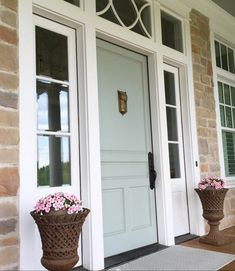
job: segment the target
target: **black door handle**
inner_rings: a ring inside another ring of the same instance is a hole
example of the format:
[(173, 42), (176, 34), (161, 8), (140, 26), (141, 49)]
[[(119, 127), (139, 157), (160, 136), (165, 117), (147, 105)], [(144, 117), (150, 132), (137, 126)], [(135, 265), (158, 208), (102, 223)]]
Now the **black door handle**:
[(149, 173), (150, 189), (154, 189), (155, 187), (155, 182), (157, 175), (156, 170), (155, 172), (154, 165), (153, 155), (150, 151), (148, 154), (148, 158), (149, 172)]

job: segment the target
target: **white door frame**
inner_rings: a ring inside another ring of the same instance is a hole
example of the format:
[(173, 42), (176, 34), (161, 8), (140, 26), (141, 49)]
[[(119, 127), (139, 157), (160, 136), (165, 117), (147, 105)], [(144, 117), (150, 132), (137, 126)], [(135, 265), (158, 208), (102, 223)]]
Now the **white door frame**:
[[(34, 145), (28, 138), (24, 139), (27, 132), (22, 124), (35, 117), (27, 113), (34, 110), (30, 103), (26, 109), (24, 105), (28, 97), (22, 93), (26, 90), (34, 89), (33, 63), (31, 59), (33, 55), (32, 40), (32, 14), (33, 10), (45, 16), (73, 26), (79, 30), (78, 41), (80, 45), (78, 52), (81, 61), (79, 65), (80, 83), (80, 120), (81, 172), (82, 198), (86, 207), (91, 208), (91, 212), (83, 228), (83, 266), (91, 270), (104, 268), (103, 245), (103, 233), (100, 160), (98, 96), (96, 60), (96, 36), (148, 56), (149, 72), (149, 80), (151, 107), (153, 143), (155, 165), (158, 175), (156, 182), (156, 193), (159, 243), (167, 245), (174, 245), (174, 237), (171, 198), (171, 189), (169, 183), (162, 181), (169, 179), (169, 165), (168, 156), (165, 150), (167, 135), (165, 107), (164, 83), (163, 76), (163, 63), (166, 59), (172, 61), (164, 56), (170, 56), (179, 67), (182, 86), (187, 90), (187, 120), (190, 125), (188, 137), (190, 152), (187, 158), (191, 160), (190, 173), (187, 177), (188, 185), (190, 222), (191, 233), (200, 234), (204, 232), (203, 222), (200, 211), (200, 203), (192, 191), (199, 178), (199, 168), (193, 163), (198, 160), (198, 154), (194, 96), (189, 18), (189, 10), (179, 5), (179, 14), (183, 11), (182, 16), (187, 16), (182, 21), (184, 25), (186, 55), (161, 45), (160, 12), (160, 4), (153, 0), (155, 33), (156, 39), (148, 39), (105, 20), (95, 15), (95, 1), (84, 1), (83, 9), (75, 8), (60, 0), (19, 0), (19, 16), (20, 94), (20, 160), (20, 233), (22, 229), (21, 222), (24, 217), (21, 212), (21, 204), (22, 190), (26, 189), (25, 176), (30, 173), (30, 178), (35, 178), (34, 173), (28, 170), (32, 161), (24, 155), (28, 144)], [(21, 262), (24, 260), (21, 255)]]

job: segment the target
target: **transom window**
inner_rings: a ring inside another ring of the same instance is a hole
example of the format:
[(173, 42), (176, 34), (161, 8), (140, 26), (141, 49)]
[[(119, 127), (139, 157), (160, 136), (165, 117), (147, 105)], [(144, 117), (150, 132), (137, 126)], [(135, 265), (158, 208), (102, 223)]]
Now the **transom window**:
[(182, 31), (182, 25), (181, 21), (163, 11), (161, 11), (161, 19), (162, 39), (162, 43), (167, 46), (178, 51), (183, 52), (183, 48)]
[(217, 41), (215, 41), (215, 46), (216, 62), (216, 66), (232, 73), (235, 73), (234, 56), (234, 50), (231, 48)]
[(220, 115), (222, 131), (222, 137), (224, 157), (225, 172), (226, 176), (234, 176), (235, 174), (235, 87), (228, 84), (222, 82), (218, 82), (218, 91), (220, 111)]
[(112, 22), (120, 25), (123, 27), (131, 30), (146, 37), (150, 38), (152, 37), (151, 22), (151, 6), (149, 1), (145, 0), (96, 0), (96, 9), (97, 15)]

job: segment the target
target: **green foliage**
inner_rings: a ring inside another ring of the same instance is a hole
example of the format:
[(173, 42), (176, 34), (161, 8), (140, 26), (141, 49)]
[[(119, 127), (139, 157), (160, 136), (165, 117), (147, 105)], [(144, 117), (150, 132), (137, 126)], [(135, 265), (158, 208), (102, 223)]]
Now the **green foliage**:
[[(38, 175), (37, 180), (38, 178), (38, 186), (49, 186), (50, 184), (50, 165), (46, 166), (44, 166), (40, 168), (38, 168), (37, 175)], [(59, 165), (61, 165), (61, 175), (62, 183), (65, 184), (71, 184), (71, 177), (70, 162), (63, 162)]]

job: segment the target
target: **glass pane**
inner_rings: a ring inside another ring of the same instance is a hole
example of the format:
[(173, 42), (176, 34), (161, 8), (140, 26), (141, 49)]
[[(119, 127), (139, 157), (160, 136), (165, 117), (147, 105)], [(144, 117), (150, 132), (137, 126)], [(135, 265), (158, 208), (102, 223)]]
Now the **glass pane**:
[(233, 126), (232, 119), (232, 115), (231, 108), (229, 107), (225, 107), (226, 119), (226, 127), (232, 128), (233, 127), (232, 124)]
[(137, 16), (136, 12), (131, 1), (124, 0), (113, 0), (113, 3), (115, 10), (120, 18), (124, 25), (128, 27), (129, 26), (134, 22)]
[(232, 105), (235, 106), (235, 88), (234, 87), (230, 87), (231, 89), (231, 95)]
[(167, 111), (167, 119), (168, 135), (168, 140), (171, 141), (177, 141), (178, 139), (177, 122), (177, 115), (176, 108), (167, 107), (166, 109)]
[(36, 69), (37, 75), (41, 75), (64, 81), (68, 81), (68, 54), (67, 41), (67, 37), (62, 35), (45, 29), (40, 27), (36, 26)]
[(232, 109), (233, 117), (233, 128), (235, 128), (235, 109)]
[(182, 26), (180, 21), (172, 16), (162, 11), (161, 12), (161, 18), (162, 38), (162, 43), (167, 46), (171, 48), (175, 49), (181, 52), (183, 52), (182, 33)]
[(235, 73), (234, 58), (234, 54), (232, 49), (228, 48), (228, 52), (229, 66), (229, 70), (231, 73)]
[(226, 127), (225, 123), (225, 119), (224, 106), (220, 105), (220, 112), (221, 126)]
[(230, 105), (231, 103), (230, 98), (230, 94), (229, 85), (225, 84), (223, 84), (224, 86), (224, 92), (225, 100), (225, 104)]
[(179, 148), (178, 144), (175, 144), (169, 143), (169, 155), (170, 171), (170, 175), (172, 179), (175, 178), (180, 178), (181, 176), (180, 170), (179, 155)]
[(64, 1), (72, 4), (76, 6), (80, 7), (80, 0), (64, 0)]
[(164, 71), (164, 78), (165, 90), (165, 94), (166, 104), (175, 105), (176, 105), (175, 94), (175, 87), (174, 74), (166, 71)]
[(220, 103), (224, 103), (223, 92), (223, 87), (221, 82), (218, 82), (218, 87), (219, 101)]
[(96, 0), (96, 12), (100, 12), (101, 11), (108, 5), (109, 1), (110, 0)]
[(70, 139), (67, 137), (58, 137), (50, 135), (51, 136), (38, 136), (38, 152), (37, 171), (38, 175), (37, 178), (38, 182), (38, 186), (51, 186), (49, 187), (61, 186), (65, 184), (71, 184), (71, 176), (70, 153)]
[(216, 65), (217, 67), (221, 67), (220, 52), (219, 44), (216, 40), (215, 43), (215, 47), (216, 61)]
[(223, 131), (222, 133), (223, 147), (224, 154), (225, 172), (226, 176), (234, 176), (235, 174), (235, 134), (231, 132), (227, 132)]
[(228, 70), (228, 66), (227, 55), (227, 47), (222, 44), (220, 44), (221, 48), (221, 52), (222, 64), (222, 68), (226, 70)]
[(69, 97), (68, 86), (61, 85), (56, 83), (47, 82), (43, 81), (44, 82), (37, 80), (37, 97), (38, 113), (37, 111), (38, 117), (38, 130), (58, 131), (62, 131), (67, 132), (69, 131)]

